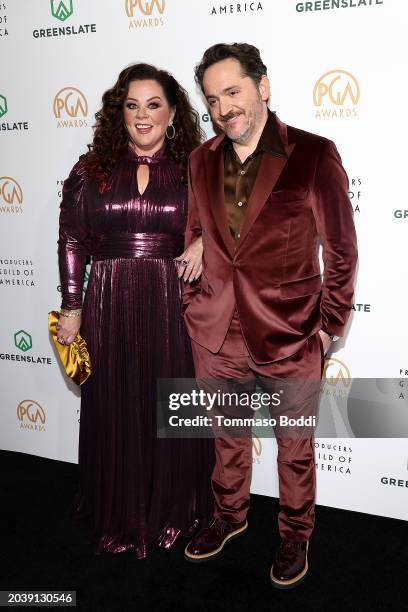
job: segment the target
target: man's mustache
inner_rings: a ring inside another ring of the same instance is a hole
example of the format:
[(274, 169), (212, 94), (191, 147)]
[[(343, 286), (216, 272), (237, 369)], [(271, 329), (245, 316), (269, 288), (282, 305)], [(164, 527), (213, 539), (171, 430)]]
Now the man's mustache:
[(230, 112), (225, 115), (220, 115), (220, 121), (222, 122), (226, 122), (244, 113), (240, 112), (238, 113), (236, 112)]

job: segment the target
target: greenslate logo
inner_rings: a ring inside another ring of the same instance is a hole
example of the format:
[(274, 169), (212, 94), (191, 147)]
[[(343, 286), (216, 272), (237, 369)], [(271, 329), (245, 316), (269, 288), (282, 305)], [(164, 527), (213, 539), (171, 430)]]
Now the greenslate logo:
[(8, 109), (7, 102), (6, 98), (2, 95), (0, 93), (0, 118), (4, 116), (7, 113)]
[(56, 18), (61, 21), (66, 21), (73, 13), (73, 0), (50, 0), (51, 5), (51, 9), (52, 15)]
[(32, 347), (32, 336), (23, 330), (20, 330), (14, 334), (14, 338), (15, 346), (21, 350), (21, 351), (25, 352), (31, 349)]

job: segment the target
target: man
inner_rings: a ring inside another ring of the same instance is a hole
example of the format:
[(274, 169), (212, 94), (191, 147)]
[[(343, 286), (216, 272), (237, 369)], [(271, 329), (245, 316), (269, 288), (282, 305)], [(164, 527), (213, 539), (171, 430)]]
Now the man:
[[(217, 44), (206, 51), (195, 72), (196, 79), (206, 98), (213, 122), (222, 132), (198, 148), (191, 155), (189, 169), (189, 212), (185, 245), (202, 234), (204, 251), (203, 268), (200, 282), (187, 287), (184, 294), (184, 317), (191, 338), (197, 379), (320, 379), (324, 357), (332, 341), (343, 335), (352, 304), (357, 251), (351, 204), (348, 197), (348, 181), (334, 143), (325, 138), (284, 125), (266, 106), (270, 95), (267, 71), (256, 48), (247, 44)], [(292, 588), (306, 576), (308, 543), (314, 526), (315, 476), (313, 434), (306, 437), (277, 436), (280, 503), (279, 524), (281, 543), (271, 569), (272, 584), (278, 588)], [(185, 551), (186, 560), (206, 561), (220, 554), (226, 542), (246, 531), (252, 460), (250, 437), (217, 437), (216, 442), (216, 461), (212, 477), (215, 500), (214, 521), (191, 540)], [(323, 246), (324, 276), (322, 285), (318, 257), (318, 238)]]

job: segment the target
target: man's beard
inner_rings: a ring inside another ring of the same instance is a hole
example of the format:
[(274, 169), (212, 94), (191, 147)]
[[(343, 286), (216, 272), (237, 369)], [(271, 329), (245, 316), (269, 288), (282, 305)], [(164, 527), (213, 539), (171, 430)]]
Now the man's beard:
[(231, 141), (239, 143), (244, 142), (251, 128), (250, 121), (247, 124), (247, 125), (241, 134), (239, 134), (236, 136), (231, 136), (229, 128), (227, 124), (228, 121), (234, 118), (246, 114), (243, 112), (238, 113), (234, 112), (231, 112), (226, 115), (222, 117), (220, 122), (223, 130)]
[(231, 136), (228, 132), (228, 127), (224, 123), (233, 117), (238, 116), (242, 114), (246, 115), (246, 113), (230, 113), (223, 118), (221, 123), (224, 125), (224, 130), (229, 138), (234, 142), (238, 144), (245, 145), (250, 139), (253, 133), (256, 129), (257, 123), (261, 121), (263, 109), (261, 103), (258, 108), (254, 108), (252, 112), (247, 121), (247, 124), (241, 133), (235, 136)]
[(246, 127), (241, 134), (240, 134), (234, 137), (230, 136), (229, 135), (230, 140), (238, 144), (242, 144), (242, 145), (246, 144), (250, 137), (252, 132), (252, 128), (251, 121), (249, 120)]

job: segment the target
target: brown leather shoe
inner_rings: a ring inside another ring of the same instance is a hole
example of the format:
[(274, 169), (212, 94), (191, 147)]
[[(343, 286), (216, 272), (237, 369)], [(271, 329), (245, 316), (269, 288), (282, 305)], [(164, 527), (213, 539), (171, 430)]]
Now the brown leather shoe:
[(185, 559), (191, 562), (200, 562), (212, 559), (218, 556), (221, 552), (226, 542), (244, 533), (248, 526), (247, 520), (236, 524), (217, 518), (211, 522), (209, 526), (203, 529), (190, 541), (185, 550)]
[(306, 576), (308, 569), (308, 562), (307, 558), (308, 548), (308, 541), (295, 541), (284, 539), (281, 543), (272, 566), (270, 574), (272, 585), (277, 588), (284, 589), (288, 589), (293, 588), (299, 584)]

